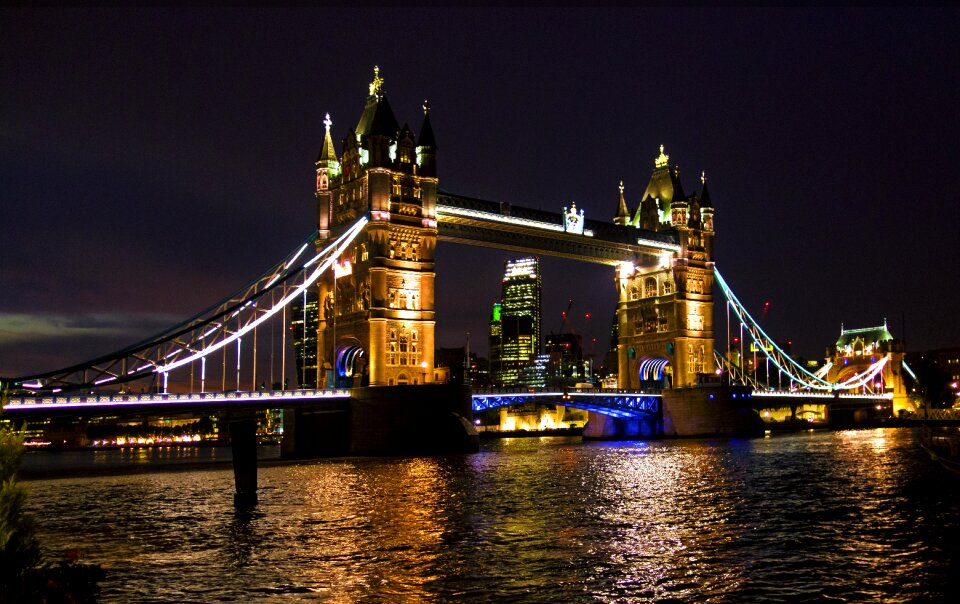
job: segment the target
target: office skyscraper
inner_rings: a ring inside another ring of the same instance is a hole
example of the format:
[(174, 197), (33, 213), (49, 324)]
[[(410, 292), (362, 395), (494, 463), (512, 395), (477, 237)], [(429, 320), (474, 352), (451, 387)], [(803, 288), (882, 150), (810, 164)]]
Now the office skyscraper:
[(540, 351), (541, 345), (541, 280), (538, 257), (529, 257), (505, 262), (501, 302), (495, 306), (491, 317), (490, 346), (490, 368), (493, 384), (502, 386), (523, 385), (523, 370)]

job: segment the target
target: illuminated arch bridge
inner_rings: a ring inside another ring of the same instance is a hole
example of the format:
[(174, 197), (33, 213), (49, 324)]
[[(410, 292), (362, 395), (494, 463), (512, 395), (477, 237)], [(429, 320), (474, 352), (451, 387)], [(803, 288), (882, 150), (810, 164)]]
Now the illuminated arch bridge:
[(498, 408), (522, 405), (530, 403), (555, 404), (591, 411), (619, 418), (631, 418), (660, 416), (662, 407), (661, 402), (662, 398), (659, 393), (635, 392), (626, 392), (619, 390), (562, 390), (548, 391), (508, 390), (475, 390), (472, 396), (473, 411), (476, 413)]

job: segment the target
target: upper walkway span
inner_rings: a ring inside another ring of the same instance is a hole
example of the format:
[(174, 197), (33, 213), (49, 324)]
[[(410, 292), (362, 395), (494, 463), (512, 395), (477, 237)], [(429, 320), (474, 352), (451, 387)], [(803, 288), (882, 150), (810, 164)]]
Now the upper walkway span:
[[(656, 232), (587, 219), (573, 207), (567, 213), (546, 211), (442, 192), (437, 195), (437, 218), (438, 238), (442, 241), (504, 249), (526, 253), (538, 253), (614, 266), (624, 262), (635, 262), (639, 254), (659, 254), (665, 251), (678, 252), (680, 247), (675, 236), (668, 232)], [(569, 220), (573, 214), (577, 220)]]

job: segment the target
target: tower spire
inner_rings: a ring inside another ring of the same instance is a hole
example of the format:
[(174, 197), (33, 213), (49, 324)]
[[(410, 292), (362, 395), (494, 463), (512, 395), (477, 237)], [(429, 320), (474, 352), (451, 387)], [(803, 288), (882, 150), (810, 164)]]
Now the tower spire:
[(322, 161), (336, 161), (337, 159), (331, 136), (331, 130), (332, 122), (330, 114), (326, 112), (323, 122), (325, 129), (324, 141), (319, 155), (317, 159), (318, 163)]
[(664, 145), (660, 144), (660, 152), (659, 156), (655, 160), (655, 168), (663, 168), (668, 166), (669, 156), (664, 153)]
[(630, 218), (630, 214), (624, 195), (624, 187), (622, 179), (619, 183), (619, 199), (617, 212), (614, 218), (613, 223), (621, 225), (626, 225)]
[(371, 97), (375, 95), (379, 96), (382, 92), (384, 81), (379, 75), (379, 66), (375, 65), (374, 68), (374, 76), (373, 80), (369, 85), (369, 93)]

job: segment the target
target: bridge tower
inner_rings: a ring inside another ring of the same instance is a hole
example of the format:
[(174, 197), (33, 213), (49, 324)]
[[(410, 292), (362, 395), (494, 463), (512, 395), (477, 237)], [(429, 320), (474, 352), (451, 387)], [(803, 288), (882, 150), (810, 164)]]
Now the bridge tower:
[(434, 300), (437, 190), (436, 147), (427, 101), (418, 137), (406, 123), (401, 129), (389, 104), (378, 68), (374, 68), (374, 77), (360, 119), (343, 140), (341, 154), (336, 156), (330, 132), (331, 122), (327, 116), (324, 143), (316, 163), (316, 191), (319, 237), (318, 248), (339, 235), (357, 219), (368, 214), (370, 222), (336, 263), (334, 274), (323, 277), (318, 284), (319, 314), (317, 346), (320, 385), (363, 386), (418, 384), (433, 381), (435, 310)]
[(902, 411), (912, 409), (903, 375), (903, 361), (905, 354), (903, 341), (895, 338), (889, 331), (885, 320), (882, 326), (853, 329), (844, 329), (841, 325), (841, 334), (834, 345), (827, 347), (826, 359), (830, 366), (826, 376), (827, 380), (833, 383), (842, 383), (884, 358), (888, 358), (886, 364), (879, 374), (861, 388), (864, 393), (870, 392), (879, 394), (892, 395), (891, 412), (896, 416)]
[(623, 389), (657, 385), (678, 388), (698, 385), (703, 375), (714, 373), (713, 301), (712, 292), (713, 279), (714, 213), (704, 174), (700, 194), (686, 195), (681, 184), (679, 168), (671, 165), (661, 145), (650, 180), (633, 215), (624, 200), (622, 184), (615, 223), (652, 231), (674, 233), (678, 246), (677, 251), (645, 256), (639, 264), (621, 264), (617, 269), (618, 298), (618, 386)]

